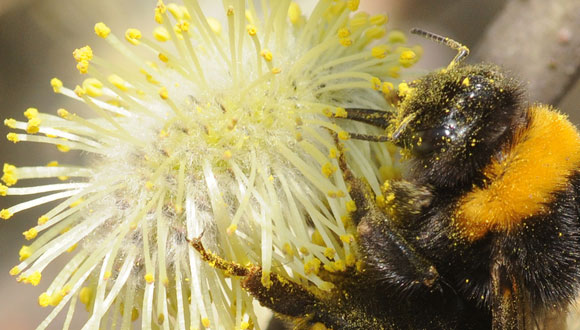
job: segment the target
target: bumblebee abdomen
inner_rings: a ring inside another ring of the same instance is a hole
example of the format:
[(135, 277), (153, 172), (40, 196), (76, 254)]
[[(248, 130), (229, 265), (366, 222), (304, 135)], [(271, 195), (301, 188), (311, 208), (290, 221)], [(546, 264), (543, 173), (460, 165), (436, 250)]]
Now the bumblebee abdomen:
[(560, 113), (545, 105), (533, 105), (528, 110), (528, 123), (515, 132), (513, 140), (497, 154), (493, 156), (490, 162), (483, 170), (484, 181), (481, 187), (475, 187), (459, 200), (454, 217), (454, 224), (462, 237), (471, 241), (478, 240), (490, 232), (509, 232), (519, 227), (526, 219), (549, 212), (550, 203), (554, 202), (556, 193), (566, 188), (572, 175), (580, 168), (580, 136), (576, 128)]

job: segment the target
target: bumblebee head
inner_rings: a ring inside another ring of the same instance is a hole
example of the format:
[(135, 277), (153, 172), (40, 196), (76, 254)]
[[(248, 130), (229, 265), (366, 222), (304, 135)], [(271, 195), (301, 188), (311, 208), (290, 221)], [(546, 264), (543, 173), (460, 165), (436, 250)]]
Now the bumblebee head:
[(432, 159), (432, 161), (444, 160), (448, 158), (466, 157), (488, 144), (492, 143), (506, 132), (519, 102), (519, 94), (518, 83), (505, 75), (498, 67), (484, 64), (475, 65), (458, 65), (429, 74), (411, 83), (401, 91), (398, 114), (392, 127), (391, 136), (395, 143), (409, 150), (414, 157)]

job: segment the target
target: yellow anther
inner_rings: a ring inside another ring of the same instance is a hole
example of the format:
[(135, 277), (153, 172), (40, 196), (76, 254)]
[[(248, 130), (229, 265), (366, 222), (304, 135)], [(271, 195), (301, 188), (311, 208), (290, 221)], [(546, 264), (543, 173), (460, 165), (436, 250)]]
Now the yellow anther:
[(284, 243), (283, 248), (284, 253), (288, 256), (291, 257), (294, 255), (294, 251), (292, 247), (289, 243)]
[(61, 80), (55, 77), (50, 80), (50, 83), (52, 87), (54, 92), (56, 93), (60, 93), (61, 89), (63, 86), (63, 84)]
[(244, 322), (241, 322), (240, 327), (241, 330), (245, 330), (249, 329), (250, 325), (250, 323), (246, 321), (242, 321)]
[(372, 27), (366, 30), (366, 35), (368, 38), (375, 39), (379, 39), (383, 37), (386, 33), (386, 31), (384, 27), (374, 26), (376, 27)]
[(211, 29), (215, 34), (219, 36), (221, 34), (222, 28), (221, 23), (216, 19), (212, 17), (207, 17), (206, 20), (209, 25)]
[(181, 32), (188, 32), (189, 30), (189, 22), (187, 21), (180, 21), (176, 24), (176, 28)]
[(291, 3), (288, 9), (288, 17), (291, 23), (295, 25), (299, 23), (302, 16), (301, 8), (299, 6), (296, 2), (291, 2)]
[(389, 50), (389, 47), (386, 45), (380, 45), (372, 48), (371, 53), (373, 57), (380, 59), (385, 58)]
[(329, 150), (329, 157), (333, 159), (335, 159), (339, 156), (339, 152), (337, 148), (334, 147)]
[(320, 246), (325, 246), (325, 243), (323, 238), (321, 234), (318, 230), (314, 230), (311, 236), (311, 239), (312, 243), (313, 243)]
[(159, 91), (159, 95), (163, 100), (167, 100), (169, 98), (169, 94), (167, 89), (164, 87), (162, 87)]
[(407, 39), (404, 33), (400, 31), (396, 30), (392, 31), (388, 34), (387, 39), (389, 42), (390, 43), (406, 43), (407, 41)]
[(24, 236), (26, 240), (31, 240), (37, 237), (38, 233), (38, 230), (34, 227), (30, 229), (24, 232), (23, 231), (23, 236)]
[(337, 32), (339, 38), (345, 38), (349, 37), (351, 33), (349, 29), (347, 28), (342, 28), (338, 30), (338, 34)]
[(23, 277), (22, 280), (25, 283), (32, 284), (30, 285), (36, 286), (40, 283), (41, 277), (42, 277), (40, 272), (38, 271), (35, 272), (28, 276)]
[(38, 299), (38, 302), (41, 307), (46, 307), (50, 305), (50, 302), (51, 298), (49, 294), (45, 292), (41, 294)]
[(103, 275), (103, 280), (107, 280), (111, 278), (112, 274), (113, 273), (109, 270), (107, 270)]
[(233, 235), (236, 231), (237, 230), (237, 226), (236, 224), (232, 224), (229, 226), (228, 227), (226, 231), (229, 236)]
[(82, 74), (84, 74), (88, 73), (89, 66), (89, 62), (87, 61), (80, 61), (82, 62), (78, 62), (76, 66), (77, 70)]
[(11, 276), (15, 276), (19, 274), (20, 274), (21, 271), (18, 266), (14, 266), (9, 272), (9, 273)]
[(278, 74), (282, 72), (282, 69), (279, 67), (274, 67), (271, 69), (271, 73), (274, 74)]
[(405, 96), (407, 96), (410, 92), (411, 89), (407, 83), (403, 82), (398, 85), (398, 90), (400, 95), (404, 97)]
[(390, 82), (383, 82), (381, 90), (384, 94), (391, 94), (394, 90), (394, 85)]
[(378, 15), (371, 16), (369, 19), (370, 23), (377, 26), (386, 24), (388, 22), (388, 18), (386, 15), (382, 14), (378, 14)]
[(68, 206), (71, 208), (73, 208), (79, 205), (83, 202), (84, 202), (84, 199), (83, 198), (79, 198), (79, 199), (73, 202)]
[(171, 37), (169, 31), (163, 26), (157, 26), (153, 31), (153, 35), (155, 39), (161, 42), (164, 42), (170, 40)]
[(231, 159), (233, 155), (231, 151), (232, 150), (227, 150), (223, 152), (223, 157), (226, 161), (227, 160)]
[[(69, 146), (61, 144), (57, 144), (56, 146), (59, 151), (65, 153), (70, 151), (71, 150)], [(60, 176), (59, 179), (61, 178)]]
[(407, 68), (411, 66), (416, 62), (418, 58), (415, 53), (411, 50), (406, 50), (401, 53), (401, 54), (399, 58), (399, 64), (404, 67)]
[(141, 42), (139, 41), (142, 37), (142, 35), (140, 30), (133, 28), (128, 28), (125, 33), (125, 37), (127, 41), (134, 45), (137, 45)]
[(145, 282), (146, 281), (148, 284), (152, 284), (154, 281), (154, 275), (150, 273), (148, 273), (144, 275)]
[[(159, 53), (158, 57), (161, 61), (165, 63), (169, 62), (169, 58), (167, 57), (168, 56), (162, 53)], [(149, 78), (150, 76), (152, 80), (152, 76), (148, 75), (148, 80), (149, 82)]]
[(33, 251), (32, 250), (30, 247), (30, 246), (23, 245), (19, 251), (19, 259), (20, 261), (24, 261), (25, 260), (31, 256)]
[(7, 186), (11, 186), (17, 183), (18, 179), (16, 171), (17, 171), (16, 167), (13, 165), (6, 163), (5, 163), (3, 167), (3, 175), (1, 179)]
[(24, 116), (28, 119), (36, 118), (38, 115), (38, 109), (34, 108), (31, 107), (31, 108), (26, 109), (26, 111), (24, 111)]
[(169, 3), (171, 4), (166, 5), (167, 10), (169, 11), (176, 20), (181, 20), (183, 17), (184, 16), (182, 10), (178, 5), (174, 3)]
[(73, 52), (73, 56), (77, 62), (90, 61), (92, 60), (93, 56), (93, 52), (90, 46), (84, 46), (84, 47), (77, 49), (76, 48)]
[(346, 109), (342, 107), (338, 107), (336, 108), (334, 116), (337, 118), (346, 118), (348, 114), (347, 113)]
[(314, 258), (304, 263), (304, 271), (306, 275), (314, 274), (315, 275), (319, 273), (321, 262), (319, 259)]
[(255, 36), (257, 34), (257, 30), (256, 26), (250, 24), (250, 25), (247, 26), (247, 31), (250, 36)]
[(323, 254), (328, 258), (333, 260), (336, 253), (336, 252), (333, 248), (327, 247), (324, 252)]
[(111, 31), (111, 30), (107, 25), (102, 22), (98, 22), (100, 23), (96, 23), (94, 27), (94, 30), (97, 35), (102, 38), (107, 38)]
[(6, 137), (7, 137), (7, 140), (12, 142), (15, 143), (19, 142), (20, 140), (18, 136), (18, 134), (14, 133), (8, 133)]
[(12, 118), (9, 118), (4, 120), (4, 125), (10, 128), (14, 129), (16, 125), (16, 120)]
[(374, 77), (371, 79), (372, 89), (373, 89), (377, 91), (381, 90), (382, 86), (382, 83), (380, 79), (376, 77)]
[(362, 12), (358, 12), (351, 18), (349, 22), (349, 27), (350, 25), (351, 29), (356, 30), (361, 27), (366, 25), (367, 24), (369, 15), (366, 13)]
[(350, 200), (346, 202), (346, 208), (347, 212), (351, 213), (357, 210), (357, 208), (356, 204), (354, 200)]
[(162, 13), (161, 12), (158, 8), (155, 9), (154, 20), (159, 24), (163, 24), (163, 18), (164, 18)]
[(350, 134), (349, 133), (345, 131), (342, 131), (337, 134), (339, 139), (342, 140), (348, 140), (350, 138)]
[(234, 10), (233, 6), (229, 5), (231, 6), (228, 6), (226, 14), (228, 15), (226, 16), (233, 16), (234, 14)]
[(102, 91), (103, 86), (102, 82), (95, 78), (88, 78), (83, 81), (82, 86), (85, 91), (89, 96), (93, 97), (97, 97), (102, 95), (103, 93), (103, 89)]
[(352, 44), (352, 39), (348, 38), (340, 38), (339, 40), (340, 44), (346, 47), (351, 46)]
[(346, 255), (345, 261), (347, 266), (349, 267), (354, 266), (356, 262), (356, 258), (354, 254), (350, 253)]
[(127, 84), (126, 86), (126, 81), (124, 80), (120, 77), (117, 75), (113, 74), (109, 76), (108, 75), (107, 79), (111, 84), (123, 91), (127, 91), (128, 89)]
[(38, 133), (41, 122), (42, 121), (38, 118), (33, 118), (29, 120), (27, 124), (27, 130), (26, 128), (27, 133), (32, 134)]
[(56, 306), (61, 302), (65, 295), (63, 292), (56, 292), (50, 297), (50, 301), (49, 302), (50, 306)]
[(207, 317), (203, 317), (205, 318), (202, 318), (202, 324), (205, 328), (209, 328), (210, 326), (210, 321)]
[(66, 119), (70, 116), (70, 113), (66, 110), (67, 109), (61, 108), (57, 110), (57, 113), (61, 118)]
[(347, 2), (347, 6), (351, 11), (355, 11), (358, 10), (360, 4), (360, 0), (348, 0)]
[(399, 78), (400, 76), (400, 66), (390, 66), (387, 71), (387, 75), (392, 78)]
[(38, 225), (42, 225), (46, 223), (49, 219), (49, 217), (45, 215), (44, 215), (40, 217), (39, 217), (37, 221)]
[(353, 242), (354, 242), (354, 236), (351, 234), (346, 234), (344, 235), (340, 235), (340, 238), (342, 242), (349, 244)]
[(145, 184), (145, 188), (149, 191), (150, 191), (154, 188), (154, 184), (150, 181), (147, 181)]
[(273, 54), (267, 49), (263, 49), (260, 53), (260, 54), (267, 62), (271, 62), (273, 58)]
[(77, 96), (81, 97), (85, 95), (86, 93), (86, 92), (81, 86), (77, 85), (74, 90), (74, 92)]
[(326, 176), (327, 178), (331, 176), (337, 169), (337, 167), (330, 163), (327, 163), (322, 166), (322, 174)]
[(80, 302), (84, 304), (87, 308), (92, 300), (93, 294), (93, 290), (89, 287), (82, 287), (79, 293), (79, 298)]
[(0, 184), (0, 196), (6, 196), (8, 192), (8, 187), (4, 185)]

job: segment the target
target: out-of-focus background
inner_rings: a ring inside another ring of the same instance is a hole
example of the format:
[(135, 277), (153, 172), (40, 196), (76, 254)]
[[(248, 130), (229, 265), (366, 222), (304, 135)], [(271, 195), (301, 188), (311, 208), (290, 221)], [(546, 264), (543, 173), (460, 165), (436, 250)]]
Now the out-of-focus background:
[[(12, 117), (22, 119), (22, 112), (29, 107), (36, 107), (43, 111), (54, 111), (61, 107), (76, 109), (73, 101), (53, 93), (49, 83), (50, 79), (56, 76), (62, 79), (68, 87), (81, 83), (83, 79), (77, 72), (72, 54), (73, 49), (89, 44), (101, 55), (108, 58), (116, 56), (93, 32), (94, 23), (104, 21), (119, 35), (128, 27), (137, 27), (147, 32), (153, 24), (153, 10), (156, 0), (74, 0), (0, 0), (0, 115), (2, 119)], [(467, 0), (445, 0), (433, 1), (411, 0), (361, 0), (361, 9), (374, 13), (387, 13), (390, 19), (388, 28), (406, 30), (416, 26), (453, 38), (471, 47), (477, 45), (487, 28), (504, 9), (508, 1), (502, 0), (475, 1)], [(21, 233), (35, 224), (41, 210), (24, 212), (6, 222), (0, 222), (0, 328), (18, 330), (34, 329), (50, 311), (50, 307), (43, 310), (37, 303), (38, 296), (50, 282), (51, 272), (58, 271), (58, 265), (52, 265), (43, 275), (47, 278), (36, 288), (18, 283), (8, 275), (9, 269), (18, 262), (18, 250), (26, 242)], [(78, 154), (70, 153), (66, 154), (58, 153), (55, 148), (48, 148), (30, 143), (14, 146), (4, 138), (8, 130), (0, 125), (0, 165), (5, 162), (21, 166), (32, 165), (58, 158), (61, 163), (74, 163)], [(424, 72), (447, 65), (456, 53), (445, 47), (417, 37), (409, 37), (411, 42), (423, 45), (425, 52), (418, 68)], [(575, 123), (580, 123), (580, 84), (576, 84), (556, 106), (569, 115)], [(5, 197), (0, 199), (0, 209), (16, 204), (17, 199)], [(304, 0), (305, 7), (311, 7), (315, 0)], [(534, 91), (529, 91), (529, 99), (534, 101)], [(551, 1), (556, 7), (559, 1)], [(503, 35), (496, 35), (500, 41)], [(532, 67), (536, 63), (526, 63)], [(76, 313), (85, 313), (81, 309)], [(215, 2), (209, 0), (199, 2)]]

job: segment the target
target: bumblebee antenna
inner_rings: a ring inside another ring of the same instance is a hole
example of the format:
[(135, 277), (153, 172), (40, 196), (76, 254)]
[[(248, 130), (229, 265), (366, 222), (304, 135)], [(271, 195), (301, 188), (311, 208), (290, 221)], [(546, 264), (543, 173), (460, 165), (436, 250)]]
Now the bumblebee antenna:
[(458, 42), (450, 38), (441, 36), (437, 34), (424, 30), (417, 28), (410, 29), (410, 33), (421, 36), (425, 38), (447, 46), (459, 52), (457, 54), (448, 66), (447, 69), (450, 69), (461, 63), (469, 54), (469, 48)]

